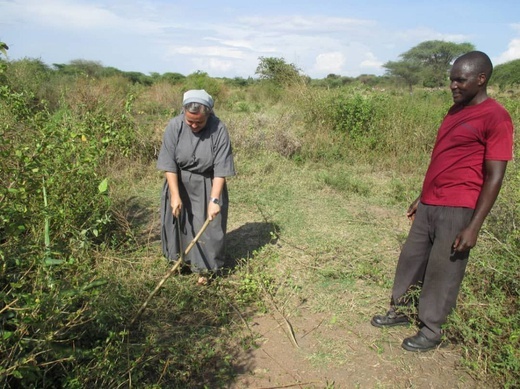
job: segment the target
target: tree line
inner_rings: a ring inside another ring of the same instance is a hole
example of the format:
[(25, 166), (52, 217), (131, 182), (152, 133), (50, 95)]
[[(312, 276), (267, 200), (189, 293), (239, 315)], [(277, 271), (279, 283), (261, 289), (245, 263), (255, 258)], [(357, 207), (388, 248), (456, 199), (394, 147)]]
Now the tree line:
[[(280, 86), (286, 86), (298, 83), (302, 83), (330, 88), (338, 87), (357, 82), (368, 86), (404, 85), (412, 91), (414, 86), (418, 86), (431, 88), (442, 87), (446, 86), (450, 66), (457, 57), (467, 52), (476, 49), (474, 45), (467, 42), (459, 44), (445, 41), (433, 40), (423, 42), (399, 55), (399, 60), (385, 62), (383, 66), (386, 70), (385, 74), (381, 76), (363, 74), (357, 77), (348, 77), (335, 74), (330, 74), (322, 79), (313, 79), (303, 73), (301, 69), (295, 64), (286, 62), (285, 58), (273, 57), (259, 57), (259, 63), (255, 72), (257, 78), (249, 77), (222, 78), (225, 83), (235, 86), (246, 86), (254, 83), (267, 81)], [(113, 67), (105, 67), (100, 62), (82, 59), (75, 59), (66, 64), (55, 64), (48, 66), (40, 60), (32, 60), (34, 66), (39, 68), (40, 72), (54, 72), (59, 75), (70, 76), (86, 75), (90, 77), (99, 78), (117, 76), (121, 76), (136, 84), (149, 85), (160, 82), (167, 82), (174, 85), (184, 82), (188, 76), (195, 77), (210, 78), (206, 72), (198, 71), (187, 76), (177, 72), (167, 72), (162, 74), (155, 72), (149, 74), (133, 71), (123, 71)], [(490, 83), (497, 85), (502, 89), (520, 84), (520, 58), (506, 63), (495, 66), (494, 73)], [(6, 58), (8, 47), (6, 43), (0, 41), (0, 51)], [(0, 63), (6, 60), (0, 57)]]

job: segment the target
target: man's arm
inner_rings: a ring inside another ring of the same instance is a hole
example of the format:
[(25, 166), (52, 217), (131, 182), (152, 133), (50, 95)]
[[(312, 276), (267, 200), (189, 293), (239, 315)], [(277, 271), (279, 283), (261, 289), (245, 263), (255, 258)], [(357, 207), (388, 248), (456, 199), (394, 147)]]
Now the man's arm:
[(454, 251), (467, 251), (475, 246), (480, 229), (485, 219), (493, 206), (495, 201), (498, 196), (506, 169), (507, 161), (501, 161), (485, 160), (485, 174), (483, 186), (477, 202), (475, 210), (471, 219), (467, 227), (458, 234), (454, 242), (453, 247)]

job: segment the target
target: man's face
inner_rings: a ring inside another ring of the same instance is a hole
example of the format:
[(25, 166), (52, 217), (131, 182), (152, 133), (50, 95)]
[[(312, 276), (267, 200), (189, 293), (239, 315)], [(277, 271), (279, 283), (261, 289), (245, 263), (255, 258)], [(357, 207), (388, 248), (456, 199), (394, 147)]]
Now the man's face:
[(188, 112), (185, 112), (185, 121), (188, 126), (192, 129), (192, 131), (196, 133), (202, 130), (206, 125), (208, 117), (203, 113), (198, 113), (196, 114)]
[(473, 105), (476, 103), (474, 99), (480, 91), (485, 79), (485, 75), (482, 73), (479, 74), (469, 62), (456, 62), (453, 66), (450, 73), (450, 86), (454, 103), (465, 105)]

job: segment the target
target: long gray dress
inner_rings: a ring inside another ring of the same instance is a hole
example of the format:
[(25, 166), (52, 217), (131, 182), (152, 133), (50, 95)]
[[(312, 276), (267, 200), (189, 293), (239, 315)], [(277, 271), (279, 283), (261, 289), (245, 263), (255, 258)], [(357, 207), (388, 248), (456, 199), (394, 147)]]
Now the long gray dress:
[[(161, 199), (161, 234), (163, 255), (172, 262), (179, 258), (179, 245), (183, 252), (201, 228), (207, 218), (207, 213), (213, 177), (227, 177), (235, 175), (235, 170), (229, 134), (224, 124), (213, 114), (209, 117), (205, 128), (196, 134), (185, 122), (183, 112), (170, 121), (166, 128), (157, 164), (159, 170), (178, 174), (180, 195), (183, 205), (180, 217), (180, 225), (176, 226), (177, 220), (172, 213), (168, 183), (164, 183)], [(199, 240), (184, 259), (194, 272), (217, 271), (224, 266), (224, 253), (228, 211), (228, 193), (226, 184), (220, 197), (221, 211), (213, 220)], [(180, 244), (177, 230), (180, 226)]]

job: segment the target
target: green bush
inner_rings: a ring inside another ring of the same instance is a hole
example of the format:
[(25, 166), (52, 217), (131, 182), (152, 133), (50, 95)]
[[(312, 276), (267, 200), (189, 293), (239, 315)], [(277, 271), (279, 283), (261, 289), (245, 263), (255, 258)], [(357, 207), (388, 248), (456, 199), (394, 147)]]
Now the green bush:
[[(124, 168), (142, 161), (150, 169), (167, 120), (179, 110), (183, 89), (204, 88), (216, 98), (218, 115), (228, 124), (242, 171), (249, 162), (262, 176), (277, 166), (269, 161), (264, 168), (256, 159), (258, 150), (311, 165), (317, 161), (322, 169), (317, 183), (344, 193), (370, 198), (378, 191), (365, 181), (337, 170), (327, 172), (327, 166), (356, 163), (397, 173), (400, 179), (389, 181), (389, 204), (407, 202), (415, 193), (426, 168), (438, 126), (452, 101), (446, 91), (416, 90), (413, 95), (397, 90), (374, 90), (356, 85), (313, 88), (303, 84), (286, 89), (268, 82), (250, 82), (242, 86), (222, 82), (199, 72), (171, 84), (133, 85), (121, 75), (96, 78), (55, 73), (37, 61), (0, 62), (0, 260), (0, 382), (6, 387), (70, 387), (121, 387), (133, 379), (135, 385), (157, 385), (167, 379), (173, 387), (201, 386), (210, 365), (214, 377), (231, 377), (230, 351), (217, 333), (230, 323), (231, 295), (236, 303), (250, 305), (275, 283), (262, 267), (247, 267), (235, 289), (198, 292), (176, 285), (154, 313), (152, 323), (161, 323), (162, 328), (139, 328), (131, 335), (125, 325), (128, 314), (153, 286), (149, 281), (113, 274), (113, 267), (104, 270), (99, 258), (109, 254), (120, 257), (128, 247), (137, 252), (141, 248), (131, 241), (130, 222), (116, 212), (114, 203), (122, 207), (130, 194), (115, 199), (110, 183), (140, 174)], [(520, 244), (520, 172), (516, 163), (511, 163), (500, 195), (471, 258), (457, 309), (446, 329), (449, 337), (459, 340), (465, 349), (464, 362), (469, 366), (512, 388), (519, 379), (519, 337), (518, 276)], [(503, 101), (518, 126), (520, 115), (519, 101), (504, 96)], [(252, 254), (259, 266), (277, 253), (260, 250)], [(154, 337), (160, 332), (169, 334), (160, 342)], [(137, 261), (130, 266), (143, 266)]]
[(51, 113), (32, 91), (23, 89), (14, 91), (10, 85), (0, 87), (0, 135), (3, 140), (0, 146), (0, 257), (2, 264), (0, 271), (0, 318), (2, 342), (0, 348), (0, 381), (5, 385), (15, 387), (22, 381), (26, 387), (59, 387), (62, 378), (75, 362), (88, 357), (90, 349), (109, 336), (108, 328), (94, 325), (99, 312), (94, 308), (99, 291), (105, 283), (96, 273), (90, 258), (92, 249), (113, 244), (115, 236), (124, 239), (112, 217), (108, 183), (101, 168), (117, 156), (135, 156), (142, 151), (136, 150), (135, 133), (130, 116), (131, 98), (122, 103), (118, 113), (107, 111), (105, 106), (93, 105), (88, 107), (63, 103), (58, 111)]
[(334, 129), (347, 134), (354, 144), (367, 144), (371, 147), (377, 140), (371, 136), (371, 129), (376, 111), (376, 106), (373, 100), (378, 97), (375, 95), (369, 95), (358, 93), (351, 95), (346, 95), (338, 96), (335, 100), (331, 102), (331, 118), (334, 123)]

